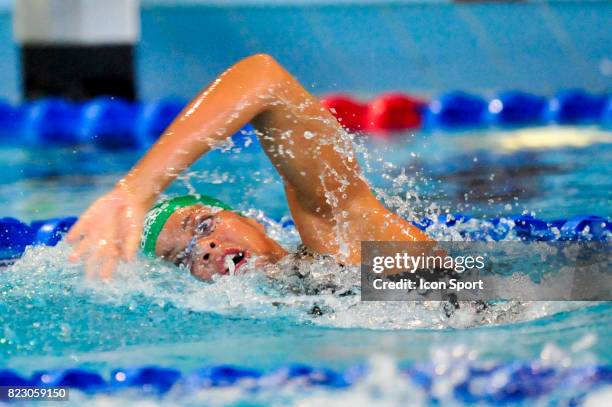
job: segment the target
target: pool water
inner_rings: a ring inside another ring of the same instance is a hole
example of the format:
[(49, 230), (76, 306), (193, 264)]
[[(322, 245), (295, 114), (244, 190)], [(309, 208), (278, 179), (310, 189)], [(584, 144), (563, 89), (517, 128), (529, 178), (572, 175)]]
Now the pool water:
[[(312, 295), (285, 291), (256, 271), (243, 276), (225, 276), (208, 285), (195, 280), (186, 272), (154, 260), (122, 265), (113, 281), (105, 283), (85, 278), (81, 266), (66, 262), (70, 248), (63, 243), (55, 247), (31, 247), (17, 263), (0, 271), (0, 364), (23, 373), (79, 366), (108, 374), (115, 368), (156, 364), (190, 372), (204, 365), (228, 364), (270, 371), (292, 362), (341, 370), (361, 365), (369, 366), (367, 375), (356, 385), (343, 390), (284, 388), (256, 394), (240, 386), (183, 396), (174, 393), (149, 399), (150, 403), (197, 404), (298, 404), (307, 405), (380, 402), (392, 405), (433, 403), (430, 393), (400, 378), (402, 368), (422, 364), (436, 371), (433, 382), (437, 402), (459, 404), (451, 388), (467, 374), (465, 370), (493, 363), (538, 363), (561, 371), (595, 365), (612, 366), (612, 305), (608, 303), (562, 302), (500, 303), (483, 312), (467, 304), (449, 316), (440, 303), (360, 302), (358, 296)], [(542, 219), (566, 218), (585, 213), (612, 218), (612, 134), (593, 128), (541, 128), (516, 131), (484, 131), (447, 134), (403, 134), (385, 140), (360, 137), (355, 139), (365, 174), (384, 203), (414, 221), (424, 216), (460, 212), (479, 218), (531, 213)], [(4, 215), (26, 220), (80, 214), (95, 197), (108, 190), (138, 158), (141, 152), (104, 152), (85, 149), (32, 150), (0, 148), (0, 202)], [(280, 242), (293, 249), (299, 241), (295, 229), (280, 227), (288, 215), (280, 180), (257, 145), (211, 153), (168, 189), (168, 195), (194, 190), (212, 194), (259, 218)], [(560, 380), (524, 405), (564, 405), (587, 391), (606, 392), (605, 387), (573, 387)], [(103, 405), (131, 405), (140, 394), (74, 395), (73, 402)], [(357, 269), (343, 272), (321, 263), (319, 273), (329, 274), (348, 287), (358, 284)], [(440, 228), (435, 238), (454, 236), (452, 228)], [(609, 400), (610, 392), (591, 396), (586, 401)], [(315, 306), (324, 312), (312, 312)]]

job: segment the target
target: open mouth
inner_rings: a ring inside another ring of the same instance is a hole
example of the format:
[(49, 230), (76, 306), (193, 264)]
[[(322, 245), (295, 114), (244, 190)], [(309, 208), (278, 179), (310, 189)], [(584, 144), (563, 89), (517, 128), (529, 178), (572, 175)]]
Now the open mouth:
[(223, 264), (224, 268), (224, 274), (233, 275), (242, 265), (246, 263), (247, 255), (246, 257), (246, 252), (242, 251), (232, 251), (224, 256), (224, 260)]

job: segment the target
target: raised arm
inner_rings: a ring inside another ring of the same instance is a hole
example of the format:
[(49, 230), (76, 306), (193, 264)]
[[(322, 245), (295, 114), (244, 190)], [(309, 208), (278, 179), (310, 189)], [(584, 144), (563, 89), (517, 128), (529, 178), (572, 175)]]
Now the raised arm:
[(368, 189), (359, 176), (358, 165), (354, 157), (350, 140), (335, 118), (286, 71), (271, 56), (259, 54), (245, 59), (230, 68), (195, 98), (169, 127), (160, 139), (122, 181), (135, 193), (149, 201), (153, 201), (177, 176), (216, 144), (227, 139), (250, 121), (259, 131), (261, 144), (278, 171), (299, 196), (301, 202), (321, 211), (327, 208), (320, 206), (326, 199), (326, 191), (342, 191), (350, 196), (355, 189)]
[(70, 257), (73, 262), (84, 257), (87, 261), (86, 269), (91, 273), (98, 268), (102, 277), (109, 277), (120, 257), (127, 261), (133, 259), (138, 249), (145, 215), (157, 197), (179, 174), (219, 142), (231, 136), (255, 116), (267, 108), (274, 99), (270, 92), (277, 82), (277, 65), (268, 57), (257, 55), (241, 61), (229, 69), (193, 99), (140, 161), (116, 185), (114, 189), (94, 202), (82, 215), (67, 237), (68, 241), (76, 245)]

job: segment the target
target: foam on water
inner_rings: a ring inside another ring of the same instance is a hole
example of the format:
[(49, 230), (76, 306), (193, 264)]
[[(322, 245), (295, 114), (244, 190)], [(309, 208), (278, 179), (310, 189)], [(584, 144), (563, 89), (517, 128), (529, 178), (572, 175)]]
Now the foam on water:
[[(537, 319), (592, 304), (581, 302), (523, 302), (511, 301), (489, 305), (483, 309), (482, 304), (462, 302), (458, 310), (444, 302), (361, 302), (360, 297), (360, 277), (358, 267), (340, 267), (329, 258), (300, 260), (300, 267), (305, 268), (308, 278), (296, 278), (293, 270), (297, 261), (290, 256), (276, 265), (257, 270), (249, 266), (239, 275), (217, 276), (212, 283), (204, 283), (192, 277), (186, 269), (175, 267), (158, 260), (152, 261), (143, 259), (131, 264), (121, 264), (113, 279), (107, 282), (85, 277), (81, 265), (67, 262), (70, 246), (62, 243), (55, 248), (43, 247), (30, 247), (21, 259), (0, 274), (3, 298), (8, 301), (28, 301), (59, 306), (64, 300), (66, 307), (79, 297), (80, 306), (91, 307), (101, 304), (142, 308), (170, 306), (190, 312), (212, 313), (233, 316), (256, 316), (263, 319), (273, 317), (290, 318), (296, 322), (332, 327), (382, 329), (400, 329), (423, 328), (431, 329), (464, 328), (481, 325), (512, 323)], [(282, 241), (295, 240), (295, 230), (288, 229), (269, 219), (264, 220), (271, 234)], [(530, 284), (537, 284), (524, 277), (512, 283), (520, 289), (529, 289)], [(562, 278), (557, 278), (559, 284), (563, 284)]]

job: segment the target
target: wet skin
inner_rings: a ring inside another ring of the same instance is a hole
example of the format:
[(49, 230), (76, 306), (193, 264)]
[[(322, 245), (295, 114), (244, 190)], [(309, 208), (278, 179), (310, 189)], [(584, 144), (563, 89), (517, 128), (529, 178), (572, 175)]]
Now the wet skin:
[(210, 280), (214, 274), (231, 274), (242, 269), (247, 262), (253, 262), (257, 265), (276, 262), (287, 254), (281, 246), (265, 234), (264, 227), (252, 219), (227, 210), (217, 210), (201, 205), (194, 205), (179, 209), (168, 218), (159, 236), (156, 246), (157, 255), (178, 265), (183, 265), (189, 269), (192, 275), (203, 280)]

